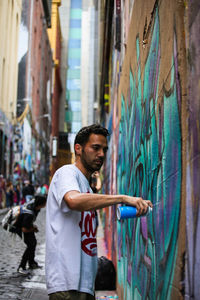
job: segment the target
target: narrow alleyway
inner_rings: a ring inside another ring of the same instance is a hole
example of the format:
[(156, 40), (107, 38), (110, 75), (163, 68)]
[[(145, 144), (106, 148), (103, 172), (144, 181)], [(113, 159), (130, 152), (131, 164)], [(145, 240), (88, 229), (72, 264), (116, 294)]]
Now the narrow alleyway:
[[(47, 300), (48, 296), (46, 291), (44, 262), (45, 258), (45, 209), (42, 209), (37, 219), (36, 223), (40, 231), (37, 234), (37, 238), (36, 261), (43, 267), (40, 269), (33, 270), (29, 277), (25, 277), (17, 273), (17, 268), (21, 258), (21, 256), (25, 248), (25, 247), (21, 239), (16, 236), (16, 237), (2, 229), (2, 226), (0, 226), (0, 243), (1, 247), (0, 266), (0, 300), (6, 300), (4, 299), (15, 300), (24, 300), (28, 299), (35, 300)], [(106, 255), (106, 250), (104, 244), (102, 227), (100, 222), (97, 240), (99, 248), (99, 256)], [(96, 299), (119, 299), (114, 291), (98, 291), (96, 294)], [(0, 223), (2, 219), (4, 214), (0, 210)]]
[[(42, 267), (42, 269), (33, 270), (30, 276), (26, 277), (17, 273), (17, 268), (19, 264), (22, 254), (25, 248), (25, 246), (21, 239), (16, 236), (9, 233), (3, 230), (0, 225), (0, 242), (1, 246), (0, 267), (0, 300), (10, 299), (17, 300), (23, 300), (27, 299), (38, 300), (43, 300), (48, 299), (45, 282), (44, 257), (45, 243), (44, 245), (45, 228), (44, 224), (45, 216), (45, 210), (41, 210), (36, 222), (40, 232), (37, 233), (37, 240), (36, 259)], [(1, 221), (4, 215), (0, 215), (0, 223)]]

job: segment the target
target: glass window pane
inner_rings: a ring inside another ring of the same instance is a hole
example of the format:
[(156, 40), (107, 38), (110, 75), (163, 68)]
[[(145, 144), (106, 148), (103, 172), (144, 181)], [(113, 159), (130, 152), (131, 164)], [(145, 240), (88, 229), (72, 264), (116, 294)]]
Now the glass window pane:
[(73, 38), (74, 39), (81, 39), (81, 29), (79, 28), (70, 28), (69, 35), (69, 39)]
[(80, 48), (81, 46), (81, 40), (79, 39), (70, 39), (68, 45), (69, 48)]
[(67, 74), (67, 79), (80, 79), (80, 68), (75, 68), (77, 69), (68, 69)]
[(82, 15), (82, 9), (71, 9), (70, 12), (70, 18), (73, 19), (81, 19)]
[(69, 47), (68, 55), (69, 59), (72, 58), (79, 58), (80, 60), (81, 53), (81, 49), (79, 48), (72, 48), (70, 49)]
[(81, 28), (81, 19), (71, 19), (70, 22), (70, 28)]
[(67, 88), (70, 90), (74, 90), (82, 88), (81, 87), (81, 80), (79, 79), (70, 79), (72, 80), (67, 80)]

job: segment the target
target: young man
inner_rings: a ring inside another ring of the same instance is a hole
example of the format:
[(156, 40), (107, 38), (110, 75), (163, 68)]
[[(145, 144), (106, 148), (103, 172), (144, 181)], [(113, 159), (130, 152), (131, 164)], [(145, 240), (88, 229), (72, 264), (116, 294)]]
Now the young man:
[(30, 269), (34, 269), (39, 267), (36, 261), (35, 260), (35, 252), (37, 241), (35, 236), (35, 232), (38, 232), (38, 229), (36, 225), (34, 225), (34, 221), (35, 221), (37, 216), (40, 211), (40, 209), (46, 206), (46, 196), (42, 195), (36, 195), (34, 199), (29, 202), (28, 204), (24, 204), (24, 208), (22, 213), (19, 217), (16, 224), (17, 232), (16, 232), (24, 241), (27, 247), (24, 252), (19, 266), (17, 270), (18, 270), (18, 272), (26, 276), (29, 272), (26, 268), (27, 262), (28, 264)]
[(89, 184), (90, 178), (95, 171), (99, 171), (104, 161), (108, 147), (107, 142), (108, 130), (96, 124), (82, 128), (76, 136), (74, 144), (75, 154), (76, 159), (75, 164), (70, 165), (66, 165), (57, 170), (51, 182), (49, 190), (47, 202), (46, 223), (46, 272), (47, 288), (50, 300), (59, 300), (63, 299), (76, 300), (94, 300), (94, 285), (97, 269), (97, 246), (96, 242), (97, 220), (97, 215), (95, 210), (101, 208), (120, 203), (135, 206), (138, 211), (138, 215), (144, 214), (147, 210), (148, 206), (152, 206), (151, 202), (138, 197), (132, 197), (124, 195), (107, 195), (93, 194), (92, 190)]

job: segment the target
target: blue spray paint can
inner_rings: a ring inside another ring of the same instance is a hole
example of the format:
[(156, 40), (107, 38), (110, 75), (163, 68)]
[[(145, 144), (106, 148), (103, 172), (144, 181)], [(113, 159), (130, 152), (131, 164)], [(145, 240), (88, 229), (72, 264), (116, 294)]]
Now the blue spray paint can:
[[(117, 208), (117, 218), (118, 220), (130, 218), (135, 218), (137, 213), (137, 209), (135, 207), (131, 206), (122, 206)], [(152, 210), (151, 206), (150, 208), (149, 206), (147, 212), (143, 215), (139, 216), (142, 217), (149, 215), (149, 214)]]

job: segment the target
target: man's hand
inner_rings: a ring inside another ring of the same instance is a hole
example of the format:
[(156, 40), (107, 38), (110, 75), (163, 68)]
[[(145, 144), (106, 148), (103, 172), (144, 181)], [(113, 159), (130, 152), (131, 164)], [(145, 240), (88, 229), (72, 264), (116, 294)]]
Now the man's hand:
[(127, 205), (133, 206), (136, 207), (137, 211), (137, 216), (139, 216), (144, 215), (147, 211), (149, 206), (152, 207), (153, 207), (153, 206), (150, 200), (144, 200), (140, 197), (134, 197), (128, 196), (124, 196), (125, 198), (123, 203)]
[(36, 225), (33, 225), (33, 226), (29, 228), (23, 227), (22, 228), (22, 232), (26, 233), (33, 232), (38, 232), (39, 231)]

